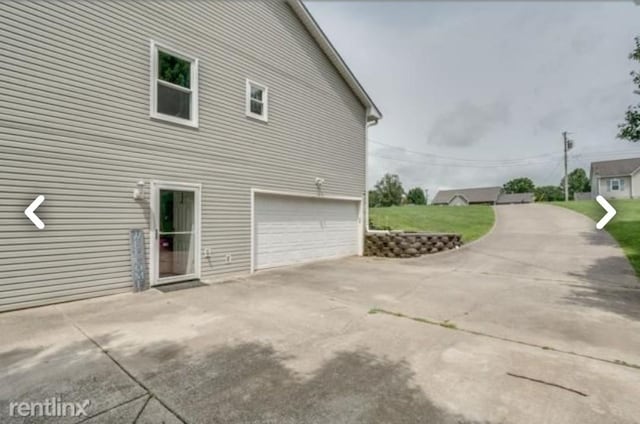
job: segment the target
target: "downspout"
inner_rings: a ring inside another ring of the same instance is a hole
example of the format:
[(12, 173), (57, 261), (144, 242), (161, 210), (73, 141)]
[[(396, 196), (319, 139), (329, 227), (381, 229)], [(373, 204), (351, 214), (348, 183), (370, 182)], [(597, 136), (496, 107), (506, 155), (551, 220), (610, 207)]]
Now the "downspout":
[[(368, 198), (368, 194), (369, 190), (367, 188), (365, 191), (365, 204), (363, 205), (365, 208), (364, 218), (365, 220), (365, 237), (367, 233), (389, 233), (388, 231), (376, 230), (370, 229), (369, 224), (369, 215)], [(377, 125), (380, 119), (374, 119), (373, 121), (369, 121), (365, 117), (366, 138), (365, 143), (365, 151), (366, 155), (365, 162), (365, 184), (368, 176), (368, 128)]]

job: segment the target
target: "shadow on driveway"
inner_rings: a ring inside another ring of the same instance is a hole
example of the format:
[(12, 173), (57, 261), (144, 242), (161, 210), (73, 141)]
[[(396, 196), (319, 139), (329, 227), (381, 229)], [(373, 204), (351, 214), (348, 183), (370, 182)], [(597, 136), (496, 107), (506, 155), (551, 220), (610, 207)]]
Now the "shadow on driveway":
[[(624, 280), (616, 279), (616, 274), (611, 275), (612, 270), (619, 270), (629, 267), (626, 258), (618, 256), (598, 258), (584, 273), (570, 273), (570, 275), (581, 279), (585, 284), (568, 284), (572, 289), (571, 295), (565, 298), (568, 303), (595, 308), (621, 315), (640, 322), (640, 283), (633, 284), (635, 274), (631, 270), (624, 276)], [(621, 271), (616, 271), (619, 279)]]
[[(302, 375), (288, 368), (285, 362), (294, 358), (278, 352), (269, 344), (253, 343), (213, 347), (208, 352), (188, 353), (187, 345), (170, 342), (158, 342), (136, 350), (117, 348), (109, 354), (149, 391), (130, 379), (125, 384), (101, 373), (106, 365), (95, 366), (82, 343), (73, 344), (40, 360), (33, 366), (0, 378), (0, 383), (6, 388), (28, 376), (32, 384), (10, 394), (10, 399), (35, 400), (59, 396), (65, 399), (79, 399), (121, 389), (121, 396), (109, 395), (110, 402), (96, 402), (89, 412), (94, 418), (88, 422), (107, 422), (114, 417), (124, 417), (123, 408), (137, 408), (130, 415), (140, 415), (147, 404), (138, 400), (151, 394), (162, 404), (166, 415), (173, 411), (188, 423), (419, 423), (472, 423), (460, 416), (451, 414), (433, 404), (419, 387), (412, 383), (413, 373), (405, 361), (394, 361), (360, 350), (336, 353), (309, 375)], [(3, 357), (18, 364), (25, 352), (10, 352)], [(2, 415), (6, 416), (7, 404), (2, 405)], [(48, 364), (59, 367), (51, 371)], [(32, 419), (27, 422), (46, 422)]]

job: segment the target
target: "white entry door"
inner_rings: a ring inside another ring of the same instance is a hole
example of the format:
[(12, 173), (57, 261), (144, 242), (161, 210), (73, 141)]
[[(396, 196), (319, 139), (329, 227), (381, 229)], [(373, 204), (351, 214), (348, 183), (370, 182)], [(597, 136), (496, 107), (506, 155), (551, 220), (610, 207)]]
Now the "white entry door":
[(254, 201), (254, 269), (262, 269), (322, 259), (345, 257), (358, 254), (360, 250), (360, 201), (314, 198), (256, 193)]
[(153, 182), (152, 187), (152, 210), (154, 231), (151, 237), (152, 263), (152, 285), (169, 283), (200, 278), (200, 186), (192, 184)]

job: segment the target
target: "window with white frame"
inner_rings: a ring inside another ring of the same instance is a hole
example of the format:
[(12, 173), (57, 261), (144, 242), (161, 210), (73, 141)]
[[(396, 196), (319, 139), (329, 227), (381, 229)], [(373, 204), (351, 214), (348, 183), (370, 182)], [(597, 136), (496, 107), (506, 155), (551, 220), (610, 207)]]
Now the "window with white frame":
[(246, 115), (249, 117), (261, 120), (266, 122), (268, 119), (268, 88), (265, 86), (246, 79)]
[(610, 191), (620, 191), (624, 190), (624, 181), (620, 179), (610, 179), (609, 181), (609, 185)]
[(152, 118), (161, 119), (175, 123), (198, 127), (198, 60), (156, 43), (152, 41), (151, 46), (151, 97), (150, 114)]

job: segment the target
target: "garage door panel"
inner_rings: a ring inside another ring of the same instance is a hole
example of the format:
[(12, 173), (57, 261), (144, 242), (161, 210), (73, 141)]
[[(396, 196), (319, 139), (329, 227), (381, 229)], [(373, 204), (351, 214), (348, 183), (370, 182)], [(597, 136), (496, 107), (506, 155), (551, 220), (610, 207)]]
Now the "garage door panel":
[(255, 201), (255, 244), (256, 268), (260, 269), (321, 259), (349, 256), (358, 254), (358, 202), (350, 201), (267, 195), (257, 195)]

